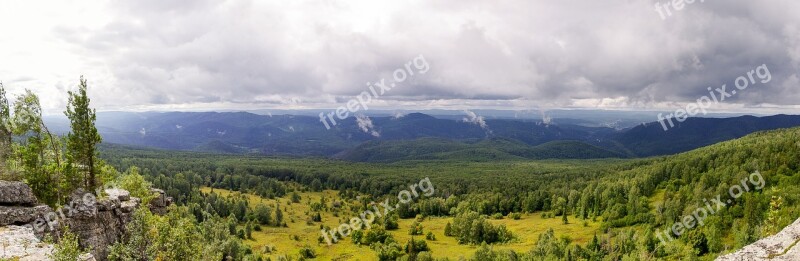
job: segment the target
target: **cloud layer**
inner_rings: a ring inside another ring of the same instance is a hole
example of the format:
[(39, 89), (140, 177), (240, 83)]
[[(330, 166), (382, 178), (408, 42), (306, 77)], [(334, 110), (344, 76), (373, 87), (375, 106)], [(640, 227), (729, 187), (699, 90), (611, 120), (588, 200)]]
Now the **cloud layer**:
[[(95, 103), (103, 109), (148, 108), (331, 108), (368, 89), (364, 83), (391, 77), (391, 73), (418, 55), (424, 55), (431, 68), (427, 74), (414, 76), (378, 99), (371, 107), (414, 108), (455, 108), (501, 107), (522, 109), (561, 107), (656, 109), (675, 107), (705, 95), (709, 86), (731, 85), (736, 78), (759, 65), (768, 64), (774, 78), (769, 84), (746, 90), (725, 106), (735, 107), (771, 107), (792, 108), (800, 102), (800, 16), (796, 15), (800, 2), (788, 0), (760, 1), (710, 1), (688, 5), (664, 19), (655, 10), (656, 1), (608, 0), (522, 1), (421, 1), (231, 1), (123, 0), (85, 6), (78, 2), (42, 7), (28, 1), (4, 1), (2, 10), (21, 10), (22, 14), (0, 11), (1, 27), (22, 35), (16, 40), (0, 40), (2, 56), (11, 58), (0, 65), (0, 79), (16, 93), (23, 88), (41, 89), (48, 107), (60, 107), (64, 90), (74, 87), (80, 73), (89, 78)], [(40, 48), (49, 55), (35, 54)], [(30, 23), (30, 29), (17, 28)]]

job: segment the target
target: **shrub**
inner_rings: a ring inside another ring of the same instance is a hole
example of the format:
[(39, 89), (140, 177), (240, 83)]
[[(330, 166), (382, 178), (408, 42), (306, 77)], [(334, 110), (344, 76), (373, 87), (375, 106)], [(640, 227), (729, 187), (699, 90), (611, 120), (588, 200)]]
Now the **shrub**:
[(314, 258), (316, 257), (316, 253), (315, 252), (310, 246), (306, 245), (299, 250), (299, 253), (302, 258)]
[(423, 235), (423, 228), (422, 224), (417, 221), (414, 221), (412, 224), (410, 229), (409, 230), (409, 235)]

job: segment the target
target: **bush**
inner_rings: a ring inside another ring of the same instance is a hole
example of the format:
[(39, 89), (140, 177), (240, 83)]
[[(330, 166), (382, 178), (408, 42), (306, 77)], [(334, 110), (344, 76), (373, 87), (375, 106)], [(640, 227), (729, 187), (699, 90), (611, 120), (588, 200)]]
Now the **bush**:
[(316, 257), (316, 253), (315, 252), (310, 246), (306, 245), (299, 250), (299, 253), (302, 258), (314, 258)]
[(513, 213), (510, 215), (513, 220), (520, 220), (521, 218), (521, 214), (519, 213)]
[(409, 230), (409, 235), (423, 235), (423, 228), (422, 224), (416, 221), (415, 220), (412, 224), (410, 229)]
[(394, 241), (393, 237), (387, 231), (379, 227), (369, 230), (364, 237), (363, 242), (366, 245), (371, 245), (375, 243), (386, 243), (392, 241)]
[(510, 241), (513, 237), (510, 231), (503, 225), (495, 226), (491, 224), (482, 216), (476, 212), (472, 211), (468, 211), (457, 215), (453, 220), (453, 224), (450, 233), (452, 236), (456, 237), (460, 244), (479, 244), (483, 242), (489, 243), (504, 242)]
[(55, 247), (54, 252), (49, 256), (55, 261), (73, 261), (78, 260), (78, 258), (81, 254), (81, 250), (79, 246), (78, 241), (77, 235), (73, 234), (68, 227), (65, 232), (62, 236), (59, 243)]
[(352, 231), (350, 236), (353, 243), (353, 244), (360, 245), (364, 237), (364, 232), (361, 230), (355, 230), (353, 231)]
[(389, 230), (395, 230), (399, 228), (398, 221), (398, 217), (393, 215), (391, 216), (385, 216), (383, 221), (384, 229)]
[(426, 239), (431, 241), (435, 241), (436, 239), (435, 235), (431, 232), (429, 231), (426, 235)]

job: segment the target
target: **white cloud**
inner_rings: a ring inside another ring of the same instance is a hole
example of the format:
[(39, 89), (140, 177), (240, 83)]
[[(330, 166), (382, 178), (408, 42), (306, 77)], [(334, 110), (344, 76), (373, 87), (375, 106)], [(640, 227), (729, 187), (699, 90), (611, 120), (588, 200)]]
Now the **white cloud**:
[(380, 137), (380, 133), (375, 130), (375, 125), (374, 127), (373, 123), (369, 117), (362, 114), (357, 114), (356, 119), (358, 126), (362, 131), (371, 135), (375, 137)]
[(473, 112), (468, 110), (463, 110), (466, 115), (462, 120), (464, 122), (475, 124), (479, 126), (484, 129), (488, 129), (488, 125), (487, 125), (483, 116), (480, 116)]
[(800, 16), (796, 16), (800, 1), (776, 0), (767, 3), (739, 0), (691, 5), (664, 21), (654, 10), (655, 1), (605, 0), (528, 1), (516, 0), (501, 2), (443, 0), (439, 1), (300, 0), (296, 1), (180, 1), (174, 0), (66, 1), (50, 2), (12, 0), (0, 2), (0, 29), (7, 37), (0, 38), (0, 79), (13, 94), (29, 87), (42, 96), (43, 106), (50, 111), (64, 110), (67, 90), (75, 87), (79, 75), (87, 76), (94, 105), (103, 110), (128, 109), (165, 109), (332, 108), (365, 90), (364, 83), (384, 77), (421, 53), (432, 66), (428, 74), (416, 76), (370, 104), (372, 108), (510, 107), (514, 108), (547, 107), (660, 108), (664, 103), (689, 102), (706, 92), (706, 86), (718, 86), (738, 76), (745, 69), (768, 63), (776, 79), (769, 85), (749, 91), (736, 101), (739, 107), (771, 105), (793, 109), (800, 97), (795, 75), (800, 69)]

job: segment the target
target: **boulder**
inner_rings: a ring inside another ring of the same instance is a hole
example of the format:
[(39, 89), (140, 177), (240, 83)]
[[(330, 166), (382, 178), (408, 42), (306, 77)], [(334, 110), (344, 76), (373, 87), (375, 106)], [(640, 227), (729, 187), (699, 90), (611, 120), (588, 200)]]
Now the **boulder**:
[(21, 182), (0, 181), (0, 205), (20, 205), (31, 206), (36, 204), (37, 200), (29, 186)]
[(106, 189), (105, 192), (108, 196), (108, 197), (113, 199), (117, 199), (120, 201), (126, 201), (130, 200), (130, 192), (120, 189)]
[(149, 208), (153, 214), (163, 215), (167, 213), (167, 209), (172, 203), (173, 199), (166, 196), (164, 191), (159, 189), (152, 189), (151, 192), (157, 196), (149, 202)]
[(22, 206), (0, 206), (0, 226), (15, 225), (21, 225), (28, 224), (34, 222), (38, 218), (43, 216), (53, 211), (50, 207), (43, 205), (41, 206), (32, 207)]

